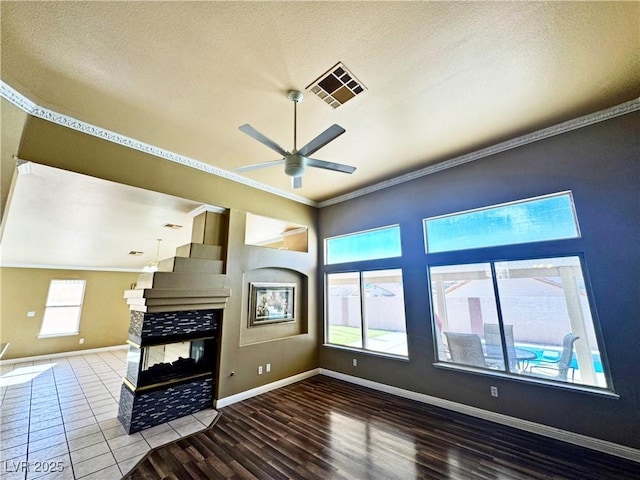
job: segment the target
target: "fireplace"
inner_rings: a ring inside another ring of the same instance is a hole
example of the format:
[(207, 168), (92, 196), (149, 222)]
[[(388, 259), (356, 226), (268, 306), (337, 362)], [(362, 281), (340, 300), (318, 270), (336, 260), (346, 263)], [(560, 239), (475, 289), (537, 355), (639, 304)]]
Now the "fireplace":
[(118, 418), (129, 434), (196, 412), (212, 406), (214, 391), (214, 374), (217, 370), (218, 332), (223, 309), (146, 313), (131, 311), (126, 374), (121, 390)]
[(136, 282), (124, 295), (130, 308), (129, 345), (126, 374), (121, 388), (118, 417), (125, 430), (130, 434), (212, 407), (218, 377), (219, 339), (224, 310), (231, 294), (226, 273), (225, 259), (228, 236), (228, 210), (204, 205), (202, 211), (193, 219), (191, 243), (177, 247), (175, 256), (158, 261), (158, 271), (139, 274)]

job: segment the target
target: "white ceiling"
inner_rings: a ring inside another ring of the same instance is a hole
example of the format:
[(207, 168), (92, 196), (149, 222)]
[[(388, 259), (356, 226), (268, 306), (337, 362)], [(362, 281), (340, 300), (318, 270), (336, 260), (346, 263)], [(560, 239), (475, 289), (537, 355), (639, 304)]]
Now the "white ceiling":
[(286, 148), (292, 148), (293, 107), (285, 94), (293, 88), (301, 90), (341, 60), (368, 89), (336, 110), (308, 94), (298, 110), (300, 145), (305, 143), (335, 122), (347, 132), (313, 156), (358, 167), (353, 176), (310, 168), (304, 178), (303, 188), (294, 192), (282, 170), (273, 168), (244, 173), (246, 177), (318, 202), (530, 132), (637, 98), (640, 92), (640, 2), (21, 2), (1, 1), (2, 80), (39, 105), (89, 123), (229, 171), (243, 165), (278, 159), (276, 154), (237, 130), (246, 122)]
[[(0, 246), (2, 266), (104, 270), (124, 270), (141, 271), (146, 264), (156, 260), (159, 238), (159, 260), (174, 256), (176, 247), (190, 242), (193, 216), (189, 214), (203, 205), (199, 203), (37, 164), (29, 163), (21, 166), (14, 187)], [(162, 227), (167, 223), (183, 225), (179, 230)], [(142, 251), (140, 256), (129, 255), (129, 251)]]

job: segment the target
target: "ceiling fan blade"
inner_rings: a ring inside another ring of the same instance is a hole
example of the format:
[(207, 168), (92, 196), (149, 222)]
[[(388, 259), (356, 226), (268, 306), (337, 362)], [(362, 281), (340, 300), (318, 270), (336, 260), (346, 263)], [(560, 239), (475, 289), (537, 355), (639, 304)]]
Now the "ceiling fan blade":
[(297, 189), (302, 187), (302, 176), (298, 176), (296, 177), (291, 177), (291, 180), (292, 188)]
[(279, 145), (264, 135), (259, 132), (248, 124), (244, 124), (238, 128), (243, 132), (261, 143), (266, 146), (275, 151), (284, 157), (288, 152)]
[(283, 159), (265, 162), (260, 163), (241, 167), (235, 169), (236, 172), (243, 172), (248, 171), (274, 166), (281, 165), (285, 163), (284, 157)]
[(345, 132), (343, 128), (336, 124), (334, 124), (304, 146), (297, 152), (304, 156), (307, 156), (312, 154), (326, 145)]
[(356, 167), (351, 166), (312, 158), (307, 158), (307, 166), (319, 168), (351, 174), (356, 170)]

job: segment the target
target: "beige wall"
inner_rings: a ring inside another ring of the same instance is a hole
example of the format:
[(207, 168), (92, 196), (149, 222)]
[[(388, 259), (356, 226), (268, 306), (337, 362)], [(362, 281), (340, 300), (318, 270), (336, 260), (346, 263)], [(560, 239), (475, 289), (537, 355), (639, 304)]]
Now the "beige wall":
[[(111, 346), (124, 344), (128, 336), (129, 311), (122, 294), (137, 278), (136, 273), (19, 268), (0, 268), (0, 317), (0, 337), (3, 342), (10, 342), (10, 346), (2, 360), (7, 359)], [(78, 335), (38, 339), (38, 335), (42, 320), (49, 284), (52, 279), (86, 279), (85, 293)], [(26, 317), (29, 311), (35, 312), (35, 317)], [(83, 345), (78, 344), (80, 337), (86, 339)]]
[[(317, 220), (317, 209), (216, 176), (128, 148), (33, 117), (28, 118), (20, 145), (19, 156), (28, 160), (108, 180), (164, 193), (230, 209), (230, 220), (226, 270), (232, 292), (224, 315), (221, 342), (220, 375), (218, 381), (216, 398), (221, 398), (285, 378), (318, 367), (318, 330), (316, 298)], [(306, 328), (293, 335), (269, 336), (266, 341), (245, 345), (241, 340), (241, 332), (245, 327), (247, 305), (242, 298), (246, 272), (263, 268), (287, 269), (307, 279)], [(309, 227), (309, 253), (291, 252), (244, 245), (245, 212), (266, 216)], [(257, 364), (272, 363), (272, 372), (260, 376), (257, 373)], [(20, 309), (22, 317), (27, 314)], [(125, 282), (124, 290), (130, 282)]]
[[(317, 241), (315, 224), (311, 218), (288, 218), (290, 221), (309, 226), (309, 252), (307, 253), (244, 245), (246, 218), (246, 212), (232, 209), (230, 213), (229, 230), (228, 272), (232, 296), (224, 316), (221, 368), (218, 399), (318, 367), (318, 332), (316, 296), (316, 275)], [(249, 281), (287, 281), (299, 284), (297, 296), (301, 297), (295, 312), (298, 317), (295, 323), (248, 328), (247, 322)], [(271, 372), (258, 376), (256, 367), (271, 363)]]

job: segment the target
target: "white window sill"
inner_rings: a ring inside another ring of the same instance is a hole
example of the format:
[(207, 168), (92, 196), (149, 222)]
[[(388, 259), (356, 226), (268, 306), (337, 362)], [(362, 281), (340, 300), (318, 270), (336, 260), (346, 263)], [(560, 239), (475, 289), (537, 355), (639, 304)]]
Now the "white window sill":
[(364, 354), (396, 360), (405, 361), (409, 361), (409, 357), (407, 356), (376, 351), (363, 349), (362, 348), (343, 346), (334, 344), (324, 343), (322, 347), (329, 348), (339, 350), (348, 351), (356, 353)]
[(491, 370), (466, 366), (443, 362), (437, 362), (432, 365), (437, 368), (492, 377), (496, 377), (520, 382), (529, 384), (540, 385), (570, 391), (591, 394), (605, 397), (619, 400), (620, 396), (611, 390), (597, 387), (545, 380), (546, 379), (530, 376), (511, 374), (501, 371)]
[(40, 333), (37, 337), (38, 339), (51, 338), (61, 337), (68, 336), (78, 336), (80, 332), (66, 332), (64, 333), (48, 334), (40, 335)]

